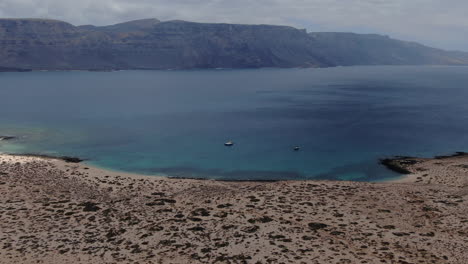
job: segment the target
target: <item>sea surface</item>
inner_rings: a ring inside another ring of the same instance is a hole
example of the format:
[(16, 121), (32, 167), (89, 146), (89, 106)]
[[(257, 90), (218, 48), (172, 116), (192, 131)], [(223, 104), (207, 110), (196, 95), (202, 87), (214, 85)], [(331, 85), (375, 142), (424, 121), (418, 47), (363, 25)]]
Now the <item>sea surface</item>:
[[(144, 174), (234, 180), (265, 180), (314, 179), (378, 181), (400, 176), (379, 165), (379, 159), (396, 155), (430, 156), (468, 150), (468, 67), (379, 66), (375, 67), (344, 67), (321, 69), (192, 70), (188, 71), (54, 72), (0, 73), (0, 135), (12, 135), (20, 137), (14, 141), (0, 141), (0, 152), (79, 156), (86, 159), (93, 165), (110, 169)], [(225, 147), (224, 143), (229, 140), (235, 141), (234, 147)], [(301, 151), (293, 152), (293, 146), (301, 146)]]

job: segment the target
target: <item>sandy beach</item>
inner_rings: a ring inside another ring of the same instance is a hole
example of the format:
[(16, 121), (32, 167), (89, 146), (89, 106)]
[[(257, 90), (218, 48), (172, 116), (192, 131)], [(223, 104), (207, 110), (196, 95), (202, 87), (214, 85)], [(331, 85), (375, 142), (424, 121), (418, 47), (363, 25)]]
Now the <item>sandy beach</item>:
[(225, 182), (206, 180), (172, 179), (113, 172), (91, 167), (86, 164), (66, 162), (58, 159), (0, 154), (0, 263), (412, 263), (468, 263), (468, 155), (432, 159), (404, 158), (394, 161), (412, 174), (397, 181), (378, 183), (321, 181), (247, 182)]

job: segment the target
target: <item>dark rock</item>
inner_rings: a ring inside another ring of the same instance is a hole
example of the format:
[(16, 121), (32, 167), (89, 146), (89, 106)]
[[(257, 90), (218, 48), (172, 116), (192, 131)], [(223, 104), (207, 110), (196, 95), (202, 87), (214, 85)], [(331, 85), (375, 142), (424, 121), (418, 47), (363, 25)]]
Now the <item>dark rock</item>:
[(228, 213), (226, 212), (219, 212), (213, 215), (216, 217), (221, 218), (226, 218), (228, 215)]
[(435, 233), (433, 232), (429, 232), (427, 233), (423, 233), (419, 235), (421, 236), (430, 237), (434, 237), (435, 235)]
[(405, 236), (409, 236), (410, 234), (409, 233), (399, 232), (393, 232), (392, 234), (396, 236), (400, 236), (398, 237)]
[(206, 229), (200, 226), (196, 226), (194, 227), (190, 228), (187, 230), (194, 231), (203, 231)]
[(203, 208), (198, 208), (193, 211), (190, 213), (194, 216), (210, 216), (210, 212), (207, 209)]
[(248, 226), (250, 227), (245, 227), (240, 230), (244, 232), (247, 233), (254, 233), (258, 231), (260, 227), (258, 226)]
[(224, 263), (250, 263), (246, 261), (248, 260), (251, 260), (253, 258), (250, 256), (241, 255), (237, 255), (229, 256), (224, 254), (220, 254), (222, 255), (217, 257), (216, 258), (214, 263), (219, 263), (217, 262)]
[(150, 202), (145, 204), (145, 205), (150, 206), (157, 206), (164, 205), (166, 204), (162, 201), (157, 201), (155, 202)]
[[(16, 137), (12, 136), (0, 136), (0, 141), (4, 140), (4, 141), (16, 139)], [(0, 68), (1, 70), (1, 66)]]
[(332, 235), (337, 236), (341, 236), (345, 234), (344, 232), (337, 231), (333, 231), (329, 233)]
[(201, 251), (203, 253), (208, 253), (212, 251), (212, 249), (210, 248), (202, 248)]
[(435, 159), (444, 159), (456, 157), (461, 157), (468, 156), (468, 153), (464, 152), (457, 152), (451, 155), (441, 156), (436, 156)]
[(388, 159), (381, 159), (380, 163), (385, 166), (389, 169), (398, 173), (405, 174), (411, 174), (411, 171), (408, 170), (406, 166), (411, 165), (416, 163), (418, 162), (410, 158), (396, 157), (398, 158)]
[(270, 217), (268, 216), (264, 216), (262, 217), (253, 219), (249, 219), (248, 222), (253, 224), (258, 222), (261, 223), (268, 223), (274, 220)]
[(163, 246), (169, 246), (176, 243), (176, 241), (174, 240), (161, 240), (159, 244)]
[(160, 226), (152, 226), (147, 230), (154, 232), (160, 231), (164, 230), (164, 227)]
[(124, 229), (114, 230), (116, 229), (112, 229), (110, 230), (105, 234), (107, 235), (105, 235), (108, 240), (113, 240), (114, 238), (115, 237), (126, 232), (126, 230)]
[(391, 213), (391, 211), (386, 209), (378, 209), (378, 212), (383, 213)]
[(156, 201), (159, 201), (165, 203), (175, 204), (176, 202), (176, 200), (172, 199), (159, 199)]
[(283, 239), (287, 238), (283, 235), (271, 235), (270, 233), (269, 238), (277, 240), (275, 239)]
[(83, 161), (84, 160), (76, 157), (63, 156), (63, 157), (60, 158), (66, 162), (71, 163), (79, 163)]
[(232, 207), (233, 205), (228, 203), (226, 204), (221, 204), (216, 207), (218, 208), (222, 208), (220, 209), (225, 208)]
[(79, 205), (82, 206), (83, 206), (83, 211), (86, 212), (94, 212), (100, 210), (101, 208), (96, 205), (98, 204), (91, 202), (85, 202)]
[(64, 249), (60, 250), (59, 251), (60, 254), (64, 254), (70, 251), (70, 249), (66, 248), (68, 249)]
[(229, 242), (216, 242), (215, 245), (215, 247), (220, 248), (229, 246)]
[[(16, 154), (14, 155), (22, 156), (26, 156), (52, 159), (59, 159), (69, 163), (79, 163), (85, 160), (76, 157), (62, 156), (58, 156), (39, 154), (30, 153), (26, 153), (24, 154)], [(73, 176), (73, 173), (72, 174)]]
[(323, 229), (329, 226), (327, 224), (319, 223), (309, 223), (308, 225), (310, 229), (315, 231), (318, 230)]

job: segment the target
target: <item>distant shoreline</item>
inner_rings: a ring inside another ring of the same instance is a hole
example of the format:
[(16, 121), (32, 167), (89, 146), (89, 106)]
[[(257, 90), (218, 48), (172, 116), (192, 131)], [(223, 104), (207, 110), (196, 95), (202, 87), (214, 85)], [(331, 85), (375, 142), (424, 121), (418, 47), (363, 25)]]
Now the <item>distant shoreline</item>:
[(6, 67), (0, 67), (0, 73), (3, 72), (30, 72), (34, 70), (31, 69), (16, 68)]
[(458, 68), (463, 67), (468, 67), (468, 64), (466, 65), (433, 64), (421, 65), (403, 65), (384, 64), (380, 65), (346, 65), (328, 66), (316, 67), (312, 66), (308, 67), (307, 66), (301, 67), (255, 67), (233, 68), (138, 68), (106, 69), (32, 69), (18, 68), (0, 67), (0, 73), (25, 72), (108, 72), (131, 71), (180, 71), (213, 70), (250, 70), (273, 69), (327, 69), (347, 67), (454, 67)]
[(0, 38), (2, 48), (10, 52), (0, 55), (0, 61), (4, 61), (4, 67), (33, 69), (76, 68), (95, 70), (128, 69), (185, 69), (208, 68), (311, 67), (330, 67), (342, 65), (468, 65), (468, 52), (447, 50), (430, 47), (420, 43), (394, 39), (387, 35), (371, 34), (360, 34), (349, 32), (313, 32), (289, 26), (263, 24), (259, 25), (216, 23), (201, 23), (177, 20), (163, 21), (156, 19), (142, 19), (104, 26), (95, 26), (91, 25), (75, 26), (65, 21), (46, 19), (39, 19), (17, 18), (19, 19), (0, 19), (0, 30), (4, 33)]

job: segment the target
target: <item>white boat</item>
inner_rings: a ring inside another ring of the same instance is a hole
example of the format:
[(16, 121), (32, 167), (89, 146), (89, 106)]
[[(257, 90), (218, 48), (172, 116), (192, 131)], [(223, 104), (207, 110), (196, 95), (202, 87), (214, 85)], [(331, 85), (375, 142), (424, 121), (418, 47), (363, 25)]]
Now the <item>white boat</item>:
[(235, 144), (231, 141), (226, 142), (224, 145), (230, 147), (234, 145)]

